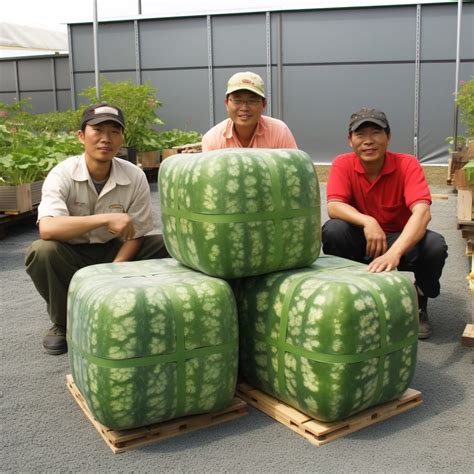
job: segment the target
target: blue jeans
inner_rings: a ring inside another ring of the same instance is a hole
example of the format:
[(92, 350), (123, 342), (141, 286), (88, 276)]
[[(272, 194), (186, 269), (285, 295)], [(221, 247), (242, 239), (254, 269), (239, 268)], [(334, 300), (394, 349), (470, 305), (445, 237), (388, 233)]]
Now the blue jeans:
[[(401, 258), (398, 270), (405, 271), (410, 271), (414, 273), (417, 286), (422, 290), (425, 296), (433, 298), (440, 294), (440, 285), (439, 281), (447, 256), (447, 245), (443, 236), (433, 231), (427, 230), (423, 238)], [(365, 255), (366, 247), (366, 241), (363, 229), (340, 219), (330, 219), (322, 226), (322, 237), (323, 253), (333, 255), (368, 264), (372, 259)], [(387, 233), (387, 245), (391, 246), (399, 236), (401, 232)]]

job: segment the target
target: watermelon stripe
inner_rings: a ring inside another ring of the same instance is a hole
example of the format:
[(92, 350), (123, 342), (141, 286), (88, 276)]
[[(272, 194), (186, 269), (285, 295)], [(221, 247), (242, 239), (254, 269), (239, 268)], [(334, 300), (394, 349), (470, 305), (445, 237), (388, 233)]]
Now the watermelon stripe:
[[(293, 281), (286, 294), (283, 304), (280, 321), (279, 330), (278, 344), (274, 343), (272, 338), (268, 337), (264, 339), (254, 333), (253, 336), (258, 339), (264, 340), (268, 343), (277, 347), (278, 353), (278, 384), (280, 393), (287, 393), (284, 370), (285, 368), (285, 358), (286, 346), (291, 347), (296, 347), (294, 346), (287, 345), (286, 341), (288, 324), (289, 313), (293, 298), (294, 293), (297, 287), (307, 279), (313, 278), (314, 271), (319, 272), (323, 272), (328, 270), (326, 267), (312, 271), (309, 275), (306, 270), (302, 270), (304, 273), (298, 278)], [(337, 270), (341, 268), (353, 267), (353, 264), (348, 264), (342, 260), (339, 264), (337, 264), (330, 268), (332, 270)]]
[[(156, 355), (125, 359), (108, 359), (95, 356), (82, 350), (73, 340), (67, 342), (75, 351), (91, 363), (103, 368), (125, 368), (142, 367), (179, 361), (181, 357), (178, 353)], [(213, 354), (230, 353), (235, 347), (236, 341), (230, 341), (219, 345), (198, 348), (187, 351), (182, 355), (183, 360), (194, 358), (206, 357)]]
[[(180, 257), (184, 259), (184, 261), (189, 262), (190, 260), (190, 256), (182, 232), (182, 224), (180, 216), (175, 215), (171, 214), (176, 220), (176, 240), (178, 244), (178, 248), (180, 252)], [(174, 176), (173, 192), (174, 196), (174, 203), (177, 211), (179, 209), (179, 196), (180, 182), (183, 176), (184, 175), (178, 173), (177, 176)]]
[[(417, 335), (413, 335), (397, 342), (386, 346), (386, 347), (358, 354), (330, 354), (310, 351), (301, 347), (290, 344), (286, 342), (282, 344), (282, 352), (288, 352), (317, 362), (334, 363), (354, 363), (366, 361), (372, 358), (381, 357), (402, 349), (405, 347), (417, 342)], [(261, 337), (254, 333), (253, 337), (258, 340), (279, 348), (281, 344), (278, 340), (270, 337)]]
[(290, 307), (293, 300), (294, 293), (298, 285), (309, 277), (305, 275), (295, 279), (290, 285), (284, 299), (280, 321), (278, 351), (278, 380), (280, 393), (286, 393), (285, 374), (284, 375), (285, 365), (285, 349), (287, 334), (288, 322)]
[(271, 263), (272, 267), (276, 268), (280, 268), (281, 261), (283, 254), (283, 235), (282, 220), (285, 218), (280, 216), (284, 211), (282, 203), (281, 186), (281, 180), (276, 166), (274, 161), (266, 155), (263, 155), (263, 160), (266, 164), (272, 180), (273, 185), (271, 191), (274, 208), (273, 213), (275, 217), (274, 249), (273, 260)]
[[(312, 207), (296, 209), (292, 209), (252, 213), (222, 214), (214, 214), (200, 213), (179, 209), (167, 207), (162, 207), (161, 210), (165, 216), (171, 216), (177, 218), (182, 218), (197, 222), (216, 223), (237, 223), (265, 221), (270, 220), (279, 221), (292, 218), (312, 216), (319, 207)], [(177, 230), (179, 240), (179, 230)]]
[[(387, 338), (388, 331), (387, 330), (387, 320), (383, 303), (378, 293), (376, 293), (374, 289), (369, 287), (369, 290), (376, 303), (379, 317), (379, 321), (380, 341), (381, 349), (387, 350), (386, 349), (388, 345)], [(385, 372), (384, 366), (387, 353), (385, 353), (384, 356), (379, 357), (377, 372), (377, 383), (374, 395), (373, 396), (373, 400), (378, 400), (381, 394), (383, 387), (383, 380)]]
[(186, 390), (185, 359), (186, 352), (185, 347), (185, 335), (184, 337), (185, 326), (182, 314), (181, 299), (173, 288), (168, 288), (168, 292), (170, 296), (172, 306), (175, 318), (176, 342), (177, 381), (177, 401), (176, 412), (178, 416), (184, 414)]

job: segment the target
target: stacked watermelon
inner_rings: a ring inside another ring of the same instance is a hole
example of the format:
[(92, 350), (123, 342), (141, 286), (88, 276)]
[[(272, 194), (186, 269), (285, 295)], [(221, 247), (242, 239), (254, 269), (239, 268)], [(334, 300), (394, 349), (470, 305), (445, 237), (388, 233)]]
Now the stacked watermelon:
[[(372, 274), (363, 265), (333, 257), (318, 257), (320, 249), (320, 207), (319, 186), (309, 155), (297, 150), (228, 149), (193, 155), (176, 155), (166, 160), (160, 169), (159, 180), (164, 239), (169, 252), (176, 260), (147, 261), (91, 266), (78, 271), (71, 282), (69, 295), (68, 340), (73, 377), (94, 416), (106, 426), (122, 429), (161, 421), (175, 417), (220, 409), (231, 401), (235, 387), (238, 351), (237, 309), (240, 327), (240, 371), (249, 383), (317, 419), (328, 421), (344, 418), (367, 407), (398, 397), (408, 386), (414, 373), (417, 337), (417, 303), (413, 287), (407, 278), (396, 272)], [(233, 292), (222, 278), (232, 279)]]
[(233, 400), (236, 380), (238, 353), (238, 332), (236, 306), (232, 291), (226, 282), (188, 269), (171, 259), (164, 259), (88, 266), (76, 272), (70, 284), (67, 335), (72, 376), (95, 418), (107, 427), (118, 429), (126, 429), (163, 421), (185, 415), (203, 413), (224, 408)]
[(319, 256), (321, 238), (319, 186), (311, 159), (305, 152), (298, 150), (258, 149), (225, 149), (194, 155), (175, 155), (167, 159), (160, 168), (159, 183), (164, 238), (169, 253), (183, 264), (210, 275), (225, 278), (231, 278), (263, 274), (283, 269), (302, 267), (310, 264)]
[(240, 372), (249, 383), (317, 419), (325, 421), (340, 420), (366, 408), (399, 397), (408, 387), (414, 373), (417, 344), (417, 301), (414, 287), (408, 278), (398, 272), (368, 273), (365, 265), (336, 257), (322, 256), (309, 269), (280, 272), (258, 277), (242, 279), (235, 290), (240, 323)]

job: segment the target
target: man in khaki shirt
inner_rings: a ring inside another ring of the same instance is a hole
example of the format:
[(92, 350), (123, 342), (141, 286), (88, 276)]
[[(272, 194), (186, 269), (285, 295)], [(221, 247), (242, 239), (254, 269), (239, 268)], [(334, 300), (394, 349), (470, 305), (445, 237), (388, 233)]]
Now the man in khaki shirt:
[(78, 138), (84, 146), (84, 155), (71, 157), (60, 163), (50, 171), (43, 186), (41, 202), (38, 209), (38, 223), (41, 240), (34, 241), (27, 252), (25, 260), (26, 269), (40, 294), (46, 301), (49, 315), (53, 325), (44, 338), (43, 345), (47, 353), (55, 355), (66, 352), (67, 292), (70, 281), (75, 272), (83, 267), (94, 264), (169, 257), (161, 235), (144, 235), (153, 229), (151, 199), (148, 182), (143, 171), (129, 162), (115, 157), (123, 142), (124, 118), (121, 110), (109, 104), (99, 104), (89, 107), (83, 114)]

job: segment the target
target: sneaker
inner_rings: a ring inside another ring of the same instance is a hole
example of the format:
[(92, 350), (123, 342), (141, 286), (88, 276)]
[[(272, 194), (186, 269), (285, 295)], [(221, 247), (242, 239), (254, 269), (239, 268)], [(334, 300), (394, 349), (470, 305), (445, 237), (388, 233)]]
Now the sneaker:
[(432, 329), (428, 319), (427, 306), (428, 299), (425, 295), (420, 295), (420, 293), (417, 286), (418, 304), (419, 321), (418, 334), (418, 339), (425, 339), (429, 338), (432, 332)]
[(43, 340), (43, 346), (47, 353), (51, 355), (59, 355), (67, 352), (66, 330), (64, 327), (54, 324), (49, 330)]

